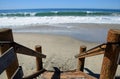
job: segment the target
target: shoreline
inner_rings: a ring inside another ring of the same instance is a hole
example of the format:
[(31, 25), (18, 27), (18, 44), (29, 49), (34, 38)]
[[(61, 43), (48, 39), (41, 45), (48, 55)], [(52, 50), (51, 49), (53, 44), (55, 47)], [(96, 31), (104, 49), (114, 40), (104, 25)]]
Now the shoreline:
[(45, 34), (60, 35), (69, 36), (74, 38), (78, 40), (81, 40), (90, 42), (94, 42), (101, 43), (106, 42), (107, 34), (108, 30), (111, 29), (120, 29), (120, 24), (101, 24), (85, 23), (66, 23), (64, 24), (55, 24), (49, 25), (51, 24), (45, 25), (41, 25), (37, 24), (28, 26), (26, 26), (19, 28), (13, 29), (13, 32), (18, 33), (16, 32), (21, 33), (32, 33)]

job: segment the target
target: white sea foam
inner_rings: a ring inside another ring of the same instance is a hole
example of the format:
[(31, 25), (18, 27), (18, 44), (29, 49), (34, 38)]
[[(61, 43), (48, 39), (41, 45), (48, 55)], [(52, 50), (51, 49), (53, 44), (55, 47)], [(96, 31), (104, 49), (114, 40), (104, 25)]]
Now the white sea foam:
[(91, 16), (43, 16), (45, 17), (41, 16), (43, 17), (0, 17), (0, 27), (8, 27), (15, 28), (17, 26), (21, 26), (19, 27), (26, 25), (42, 24), (53, 24), (68, 23), (98, 23), (103, 24), (101, 23), (114, 24), (120, 24), (120, 17), (114, 16), (93, 16), (95, 17)]

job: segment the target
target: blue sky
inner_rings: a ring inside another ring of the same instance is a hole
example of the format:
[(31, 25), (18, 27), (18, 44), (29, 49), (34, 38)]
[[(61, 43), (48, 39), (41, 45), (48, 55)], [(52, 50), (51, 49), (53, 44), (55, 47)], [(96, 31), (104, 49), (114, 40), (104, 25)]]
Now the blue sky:
[(99, 9), (97, 8), (108, 9), (120, 9), (120, 0), (0, 0), (0, 9), (29, 9), (33, 8), (31, 9), (36, 8), (95, 8)]

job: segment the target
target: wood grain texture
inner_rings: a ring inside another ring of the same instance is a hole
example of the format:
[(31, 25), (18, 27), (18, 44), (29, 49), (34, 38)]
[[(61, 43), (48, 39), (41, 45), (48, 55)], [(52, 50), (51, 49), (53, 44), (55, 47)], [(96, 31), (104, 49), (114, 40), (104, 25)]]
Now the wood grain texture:
[[(78, 62), (77, 71), (83, 71), (84, 69), (85, 57), (81, 58), (78, 58)], [(80, 54), (83, 54), (86, 50), (86, 46), (80, 46)]]
[[(115, 74), (118, 66), (117, 62), (120, 51), (120, 46), (115, 44), (108, 44), (106, 48), (103, 60), (101, 71), (100, 79), (114, 79)], [(111, 29), (110, 31), (109, 29), (107, 40), (107, 42), (120, 42), (120, 30), (115, 30)]]
[[(40, 69), (44, 69), (43, 68), (42, 56), (41, 58), (37, 57), (36, 56), (36, 61), (37, 71), (42, 70)], [(36, 45), (35, 47), (35, 51), (41, 54), (42, 54), (42, 47), (40, 45)]]
[[(98, 79), (96, 78), (91, 76), (87, 74), (80, 71), (72, 71), (62, 72), (61, 70), (60, 79)], [(54, 72), (51, 72), (47, 71), (42, 74), (41, 75), (41, 79), (51, 79), (51, 78), (54, 74)], [(55, 79), (57, 79), (56, 77)]]
[(44, 55), (33, 50), (29, 48), (19, 44), (15, 42), (14, 41), (15, 52), (21, 54), (32, 56), (42, 58), (40, 57), (45, 58), (46, 58), (46, 55)]

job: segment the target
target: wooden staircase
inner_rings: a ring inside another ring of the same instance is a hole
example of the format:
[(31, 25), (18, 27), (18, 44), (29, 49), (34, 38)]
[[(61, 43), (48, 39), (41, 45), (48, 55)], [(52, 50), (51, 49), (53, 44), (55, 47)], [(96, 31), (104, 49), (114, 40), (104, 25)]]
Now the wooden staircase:
[(61, 72), (60, 74), (58, 73), (48, 71), (44, 72), (43, 75), (42, 73), (40, 78), (43, 79), (98, 79), (96, 78), (91, 76), (80, 71), (73, 71)]
[[(31, 49), (19, 44), (15, 42), (14, 42), (13, 38), (12, 31), (11, 29), (0, 29), (0, 54), (1, 52), (0, 59), (0, 75), (5, 69), (8, 79), (33, 79), (38, 77), (39, 76), (44, 79), (97, 79), (97, 78), (91, 76), (83, 72), (84, 68), (85, 58), (88, 57), (97, 55), (104, 54), (102, 68), (101, 67), (100, 77), (99, 79), (114, 79), (117, 68), (117, 67), (120, 63), (120, 30), (111, 29), (108, 33), (107, 43), (104, 43), (95, 47), (91, 49), (86, 51), (86, 46), (81, 46), (80, 48), (80, 52), (79, 54), (74, 57), (76, 57), (78, 61), (78, 65), (76, 69), (77, 70), (69, 71), (60, 71), (58, 68), (54, 67), (55, 71), (47, 71), (47, 70), (43, 68), (42, 58), (44, 58), (47, 56), (43, 54), (42, 53), (42, 49), (40, 45), (35, 46), (35, 51)], [(17, 57), (17, 53), (25, 55), (27, 55), (31, 56), (36, 57), (36, 61), (37, 71), (29, 76), (23, 77), (24, 74), (22, 70), (22, 67), (20, 66), (19, 65)]]

